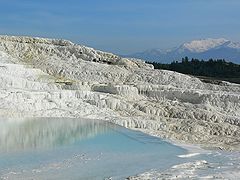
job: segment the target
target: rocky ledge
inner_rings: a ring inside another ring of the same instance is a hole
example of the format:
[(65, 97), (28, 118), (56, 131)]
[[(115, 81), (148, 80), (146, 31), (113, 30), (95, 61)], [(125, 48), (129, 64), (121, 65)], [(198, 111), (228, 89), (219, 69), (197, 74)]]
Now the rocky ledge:
[(196, 78), (174, 72), (162, 70), (154, 70), (152, 66), (144, 63), (140, 60), (123, 58), (113, 54), (99, 51), (64, 40), (59, 40), (25, 37), (0, 36), (0, 117), (81, 117), (95, 118), (110, 121), (126, 127), (140, 130), (152, 135), (188, 143), (199, 144), (203, 147), (236, 150), (240, 150), (240, 85), (225, 82), (217, 84), (205, 83)]

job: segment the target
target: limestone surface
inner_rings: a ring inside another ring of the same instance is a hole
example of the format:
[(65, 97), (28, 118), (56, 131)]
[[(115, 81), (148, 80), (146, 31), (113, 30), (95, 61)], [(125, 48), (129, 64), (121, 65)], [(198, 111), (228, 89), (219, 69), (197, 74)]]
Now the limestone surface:
[(106, 120), (126, 127), (143, 131), (149, 134), (174, 140), (196, 144), (210, 148), (217, 148), (231, 150), (240, 150), (240, 85), (224, 82), (218, 85), (203, 82), (197, 78), (175, 72), (160, 70), (156, 70), (150, 65), (140, 60), (123, 58), (113, 54), (100, 51), (64, 40), (49, 39), (26, 37), (0, 36), (0, 117), (7, 117), (79, 117)]

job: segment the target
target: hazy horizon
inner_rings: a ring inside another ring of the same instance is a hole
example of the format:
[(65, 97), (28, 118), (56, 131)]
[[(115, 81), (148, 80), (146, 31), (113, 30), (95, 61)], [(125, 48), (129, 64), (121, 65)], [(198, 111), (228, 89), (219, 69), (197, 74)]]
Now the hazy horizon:
[(240, 27), (240, 23), (237, 17), (240, 17), (240, 1), (236, 0), (226, 1), (228, 0), (203, 0), (199, 1), (183, 0), (174, 0), (170, 1), (164, 0), (154, 0), (150, 1), (144, 0), (121, 1), (103, 0), (76, 1), (72, 0), (67, 1), (58, 1), (54, 0), (50, 1), (45, 0), (39, 1), (22, 0), (21, 2), (16, 0), (4, 0), (0, 2), (0, 34), (13, 35), (22, 35), (43, 37), (68, 39), (76, 43), (82, 44), (102, 50), (124, 55), (142, 51), (153, 48), (166, 49), (175, 47), (187, 41), (209, 38), (225, 38), (234, 41), (240, 41), (239, 31)]

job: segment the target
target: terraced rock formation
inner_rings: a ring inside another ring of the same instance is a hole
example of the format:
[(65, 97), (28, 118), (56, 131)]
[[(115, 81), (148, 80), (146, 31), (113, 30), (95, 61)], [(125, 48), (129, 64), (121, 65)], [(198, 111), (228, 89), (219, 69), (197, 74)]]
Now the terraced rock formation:
[(202, 82), (197, 78), (170, 71), (160, 70), (154, 70), (152, 66), (136, 59), (126, 59), (113, 54), (99, 51), (64, 40), (24, 37), (0, 36), (0, 117), (78, 117), (107, 120), (129, 128), (141, 130), (150, 134), (179, 141), (197, 144), (207, 147), (231, 150), (240, 149), (240, 85), (224, 82), (219, 85)]

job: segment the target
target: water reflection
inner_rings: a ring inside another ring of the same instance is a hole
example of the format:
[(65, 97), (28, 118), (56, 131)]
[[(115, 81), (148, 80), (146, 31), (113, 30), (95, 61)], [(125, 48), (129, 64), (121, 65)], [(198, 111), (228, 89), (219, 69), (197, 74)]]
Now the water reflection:
[(77, 141), (82, 140), (93, 137), (99, 134), (107, 133), (114, 125), (106, 123), (100, 121), (88, 120), (73, 119), (65, 118), (43, 118), (39, 119), (0, 119), (0, 151), (16, 151), (29, 149), (50, 148), (62, 145), (69, 144), (73, 143)]

